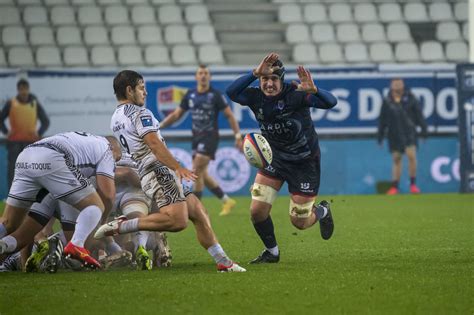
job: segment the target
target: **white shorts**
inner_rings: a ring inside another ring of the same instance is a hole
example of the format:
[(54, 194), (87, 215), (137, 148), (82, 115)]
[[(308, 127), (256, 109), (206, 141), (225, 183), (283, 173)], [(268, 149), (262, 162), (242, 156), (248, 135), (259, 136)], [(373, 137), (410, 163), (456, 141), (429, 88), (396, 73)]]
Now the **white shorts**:
[(155, 201), (158, 208), (161, 208), (179, 202), (185, 201), (186, 199), (182, 184), (177, 177), (174, 172), (167, 167), (161, 166), (148, 173), (141, 178), (141, 185), (143, 190), (147, 196)]
[[(125, 213), (123, 210), (124, 205), (130, 202), (139, 202), (144, 203), (149, 210), (151, 206), (151, 199), (146, 196), (145, 194), (140, 188), (128, 186), (117, 186), (116, 197), (114, 207), (112, 212), (115, 213), (115, 216), (124, 215), (128, 215), (131, 213)], [(147, 215), (149, 211), (142, 214)]]
[(41, 146), (30, 146), (21, 152), (17, 159), (15, 166), (15, 174), (11, 188), (8, 196), (7, 203), (12, 206), (26, 208), (30, 207), (32, 203), (39, 201), (44, 197), (46, 191), (50, 193), (55, 199), (59, 199), (73, 205), (77, 203), (95, 191), (88, 180), (80, 171), (69, 154), (52, 148)]
[(54, 216), (62, 223), (71, 224), (75, 225), (78, 216), (80, 211), (72, 206), (62, 201), (54, 199), (50, 193), (39, 203), (33, 203), (30, 208), (29, 212), (40, 216), (45, 224)]

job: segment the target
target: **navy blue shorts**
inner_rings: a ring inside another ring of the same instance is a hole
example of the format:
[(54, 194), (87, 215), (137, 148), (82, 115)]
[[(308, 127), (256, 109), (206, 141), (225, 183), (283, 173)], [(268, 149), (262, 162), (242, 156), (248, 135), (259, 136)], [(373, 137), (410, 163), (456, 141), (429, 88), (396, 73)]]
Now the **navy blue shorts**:
[(287, 182), (289, 191), (292, 194), (311, 196), (315, 196), (318, 194), (320, 183), (320, 154), (317, 154), (316, 156), (295, 162), (291, 162), (278, 159), (274, 156), (271, 165), (270, 165), (264, 169), (260, 169), (258, 172), (263, 175)]
[(215, 159), (215, 155), (218, 145), (219, 139), (218, 135), (206, 134), (200, 135), (194, 135), (192, 139), (192, 144), (193, 158), (197, 153), (209, 156), (213, 160)]

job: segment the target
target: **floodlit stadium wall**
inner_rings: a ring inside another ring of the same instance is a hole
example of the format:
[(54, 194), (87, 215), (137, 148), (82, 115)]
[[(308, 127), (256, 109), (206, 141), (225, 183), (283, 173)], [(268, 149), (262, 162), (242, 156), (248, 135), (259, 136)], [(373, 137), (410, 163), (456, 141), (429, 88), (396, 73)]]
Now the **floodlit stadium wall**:
[[(318, 86), (331, 91), (338, 99), (338, 106), (329, 111), (313, 109), (312, 115), (317, 131), (321, 135), (322, 163), (321, 194), (371, 194), (381, 190), (386, 182), (390, 180), (391, 163), (387, 148), (379, 148), (374, 138), (382, 100), (388, 89), (390, 78), (401, 76), (423, 104), (423, 113), (427, 120), (432, 137), (420, 145), (418, 183), (424, 192), (451, 192), (459, 190), (459, 159), (457, 133), (458, 108), (454, 66), (385, 66), (339, 68), (327, 67), (322, 69), (309, 67)], [(109, 134), (109, 121), (116, 104), (111, 81), (116, 71), (64, 70), (52, 71), (33, 70), (23, 73), (30, 81), (31, 90), (40, 100), (51, 120), (46, 136), (65, 131), (84, 131), (104, 135)], [(147, 106), (159, 120), (176, 108), (187, 89), (195, 86), (194, 69), (151, 70), (143, 70), (148, 93)], [(256, 170), (246, 164), (243, 156), (235, 152), (230, 141), (225, 139), (221, 141), (216, 160), (209, 169), (227, 192), (246, 196)], [(185, 115), (179, 122), (162, 132), (168, 144), (184, 164), (190, 165), (191, 158), (189, 140), (191, 123), (189, 115)], [(212, 69), (212, 87), (222, 91), (240, 74), (247, 72), (248, 68), (225, 67)], [(0, 72), (0, 98), (2, 102), (15, 95), (19, 71)], [(243, 132), (258, 132), (258, 126), (251, 112), (245, 107), (231, 102), (232, 108)], [(233, 134), (224, 116), (219, 115), (220, 135), (227, 136)], [(5, 145), (0, 147), (0, 169), (2, 174), (6, 174), (6, 158)], [(0, 197), (7, 195), (6, 176), (0, 176)], [(294, 68), (288, 68), (285, 79), (289, 81), (297, 78)], [(401, 189), (406, 191), (406, 169), (402, 178)]]

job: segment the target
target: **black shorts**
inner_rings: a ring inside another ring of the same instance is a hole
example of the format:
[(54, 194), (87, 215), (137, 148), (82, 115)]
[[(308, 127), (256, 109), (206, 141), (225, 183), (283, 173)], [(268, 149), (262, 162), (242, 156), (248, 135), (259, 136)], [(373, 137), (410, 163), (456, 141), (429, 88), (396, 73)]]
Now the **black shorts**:
[(414, 138), (409, 138), (407, 139), (391, 139), (388, 141), (389, 147), (389, 151), (393, 153), (394, 152), (405, 153), (405, 149), (410, 146), (417, 146), (417, 140)]
[(218, 146), (219, 139), (218, 135), (208, 134), (202, 134), (200, 135), (194, 135), (192, 140), (192, 144), (193, 158), (197, 153), (209, 156), (214, 161), (216, 151)]
[(320, 155), (319, 152), (316, 156), (296, 162), (298, 163), (280, 160), (274, 156), (273, 160), (270, 166), (267, 167), (258, 171), (260, 174), (287, 182), (289, 191), (292, 194), (311, 196), (315, 196), (318, 194), (320, 183)]

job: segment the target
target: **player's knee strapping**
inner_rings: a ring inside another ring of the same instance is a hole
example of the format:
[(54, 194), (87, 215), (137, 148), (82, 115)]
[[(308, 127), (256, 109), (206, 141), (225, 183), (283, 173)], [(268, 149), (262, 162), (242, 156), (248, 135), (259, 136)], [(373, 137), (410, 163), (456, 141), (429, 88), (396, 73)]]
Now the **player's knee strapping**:
[(273, 188), (267, 185), (260, 184), (256, 183), (254, 183), (251, 187), (250, 191), (252, 196), (252, 200), (255, 200), (267, 203), (271, 205), (272, 205), (275, 200), (277, 196), (277, 191)]
[(122, 209), (123, 216), (124, 215), (128, 217), (128, 215), (134, 212), (138, 212), (141, 213), (146, 216), (147, 214), (148, 216), (149, 209), (147, 205), (145, 203), (141, 202), (133, 202), (125, 205)]
[(298, 218), (306, 218), (310, 216), (311, 215), (314, 203), (314, 199), (306, 203), (301, 204), (295, 203), (291, 198), (290, 201), (289, 212), (290, 216)]

